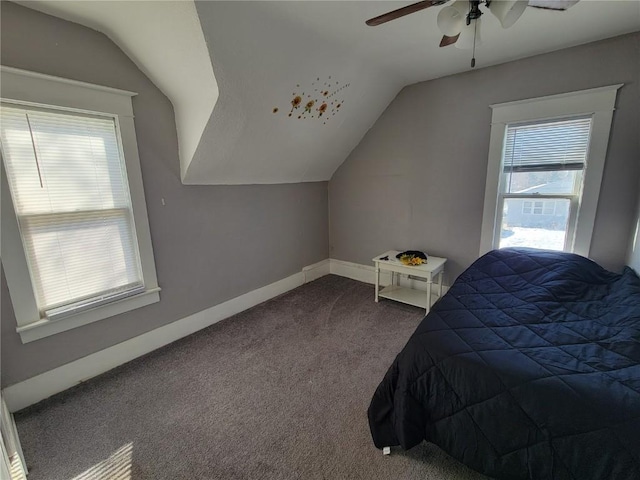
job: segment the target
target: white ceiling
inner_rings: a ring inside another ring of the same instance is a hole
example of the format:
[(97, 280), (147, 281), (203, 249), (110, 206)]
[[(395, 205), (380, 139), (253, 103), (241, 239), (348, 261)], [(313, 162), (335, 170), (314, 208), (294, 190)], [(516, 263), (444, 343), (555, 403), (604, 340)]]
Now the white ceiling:
[[(194, 20), (175, 22), (166, 3), (182, 5), (186, 2), (115, 2), (33, 1), (19, 3), (93, 27), (109, 35), (169, 97), (175, 106), (179, 134), (183, 182), (193, 184), (283, 183), (328, 180), (403, 86), (468, 70), (471, 52), (453, 47), (438, 48), (441, 36), (435, 24), (440, 7), (433, 7), (378, 27), (367, 27), (364, 20), (413, 2), (328, 1), (236, 2), (198, 1), (195, 9), (204, 36), (194, 33)], [(483, 16), (482, 33), (484, 43), (476, 52), (478, 68), (640, 30), (640, 5), (639, 1), (583, 0), (564, 13), (528, 8), (514, 27), (504, 31), (490, 12)], [(324, 83), (351, 84), (333, 97), (345, 102), (335, 115), (316, 117), (297, 120), (298, 109), (292, 117), (287, 116), (294, 91), (315, 89), (318, 77)], [(197, 61), (210, 64), (192, 67), (209, 84), (179, 81), (190, 78), (191, 70), (180, 57), (190, 57), (193, 48), (200, 52), (206, 40), (210, 62), (200, 54)], [(180, 125), (196, 118), (205, 126), (195, 154), (182, 148), (185, 136), (203, 130)], [(159, 54), (167, 47), (167, 39), (174, 44), (173, 57)], [(188, 47), (181, 42), (183, 37), (202, 42), (200, 46)], [(219, 88), (219, 97), (207, 121), (205, 110), (210, 109)], [(212, 64), (217, 87), (205, 72)], [(141, 14), (131, 20), (131, 3)], [(135, 50), (141, 44), (157, 51)], [(181, 76), (167, 73), (179, 69)]]

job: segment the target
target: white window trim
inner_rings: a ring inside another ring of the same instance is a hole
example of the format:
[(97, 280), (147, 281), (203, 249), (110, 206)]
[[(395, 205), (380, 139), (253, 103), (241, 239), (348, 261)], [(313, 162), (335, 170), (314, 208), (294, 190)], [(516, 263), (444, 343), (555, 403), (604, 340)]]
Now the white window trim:
[(598, 88), (492, 105), (492, 118), (480, 248), (480, 256), (496, 248), (499, 240), (496, 225), (501, 217), (498, 198), (501, 186), (502, 157), (508, 124), (563, 118), (584, 115), (592, 115), (592, 128), (589, 149), (578, 211), (576, 230), (573, 236), (573, 252), (588, 257), (589, 255), (596, 213), (617, 91), (624, 84), (619, 84)]
[(105, 113), (115, 115), (119, 124), (133, 211), (135, 228), (138, 241), (145, 291), (133, 296), (103, 305), (54, 321), (41, 318), (29, 274), (27, 262), (9, 189), (3, 162), (1, 170), (2, 176), (1, 182), (2, 240), (0, 253), (17, 322), (17, 331), (20, 335), (23, 343), (29, 342), (129, 311), (159, 301), (159, 290), (150, 233), (134, 124), (132, 98), (137, 93), (1, 66), (0, 71), (0, 96), (3, 101), (39, 107), (55, 107), (82, 113)]

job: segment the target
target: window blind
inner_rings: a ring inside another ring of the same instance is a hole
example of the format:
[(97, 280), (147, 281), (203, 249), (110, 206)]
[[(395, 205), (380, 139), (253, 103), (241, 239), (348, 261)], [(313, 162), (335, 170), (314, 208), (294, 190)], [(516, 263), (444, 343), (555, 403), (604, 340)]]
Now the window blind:
[(587, 158), (591, 126), (591, 117), (578, 118), (543, 122), (525, 125), (508, 125), (504, 151), (504, 172), (510, 172), (566, 170), (579, 170), (584, 168)]
[(117, 298), (127, 292), (140, 290), (143, 283), (128, 184), (114, 118), (16, 106), (3, 103), (1, 111), (0, 139), (10, 189), (39, 308), (44, 313), (51, 311), (72, 311), (112, 297)]

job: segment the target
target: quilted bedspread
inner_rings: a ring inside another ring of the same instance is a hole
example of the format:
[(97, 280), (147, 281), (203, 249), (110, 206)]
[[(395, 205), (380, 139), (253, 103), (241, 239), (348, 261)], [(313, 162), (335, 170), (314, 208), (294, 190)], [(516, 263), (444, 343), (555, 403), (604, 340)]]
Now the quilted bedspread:
[(621, 274), (609, 272), (588, 259), (572, 254), (516, 248), (489, 252), (466, 270), (419, 325), (375, 392), (368, 413), (373, 440), (377, 447), (400, 445), (407, 450), (424, 440), (437, 444), (455, 458), (481, 473), (500, 479), (640, 479), (640, 279), (629, 267)]

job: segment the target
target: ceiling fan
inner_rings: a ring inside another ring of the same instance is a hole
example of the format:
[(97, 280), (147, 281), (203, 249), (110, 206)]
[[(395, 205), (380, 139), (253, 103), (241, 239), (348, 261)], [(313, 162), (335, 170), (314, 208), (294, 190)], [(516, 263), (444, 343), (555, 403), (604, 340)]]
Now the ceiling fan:
[[(509, 28), (517, 21), (524, 12), (527, 6), (549, 10), (563, 11), (569, 8), (580, 0), (456, 0), (452, 4), (441, 9), (437, 18), (437, 25), (444, 35), (439, 46), (444, 47), (454, 44), (461, 49), (474, 49), (474, 57), (471, 62), (471, 66), (475, 67), (475, 47), (481, 43), (480, 33), (479, 29), (483, 13), (479, 6), (482, 4), (497, 17), (503, 28)], [(439, 6), (449, 2), (451, 0), (425, 0), (386, 13), (367, 20), (366, 24), (370, 26), (377, 26), (433, 6)]]

